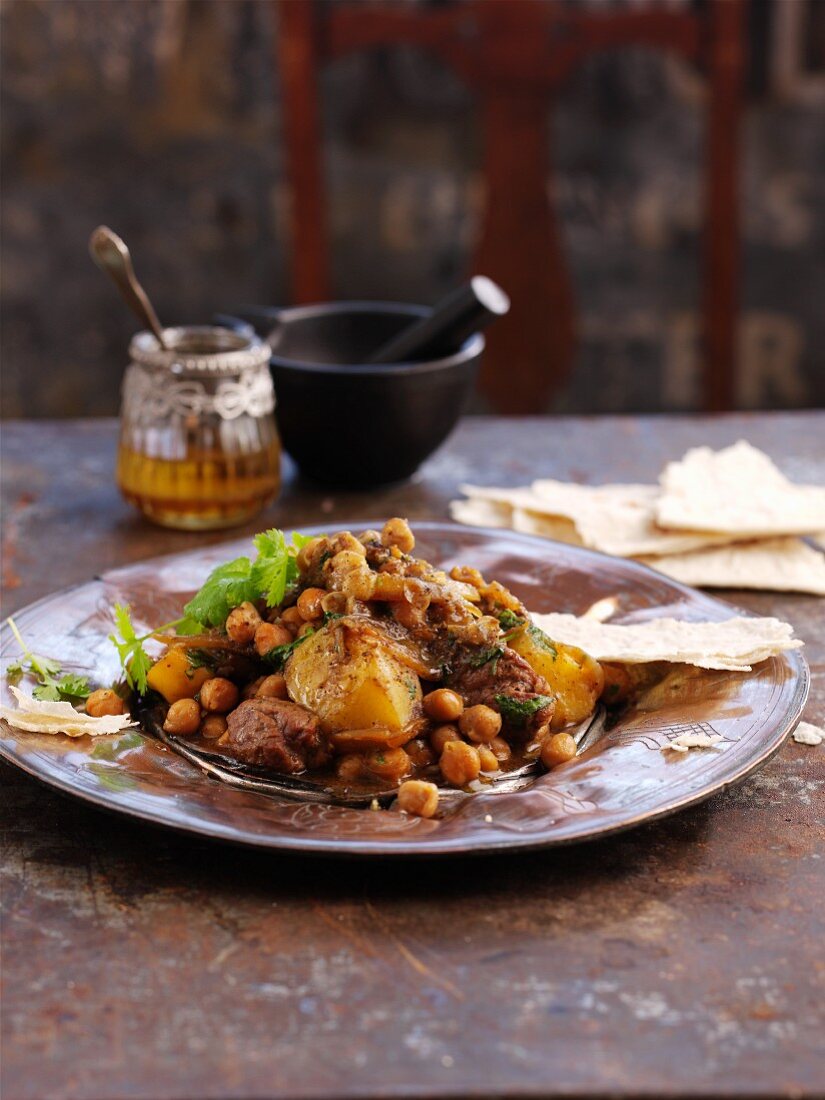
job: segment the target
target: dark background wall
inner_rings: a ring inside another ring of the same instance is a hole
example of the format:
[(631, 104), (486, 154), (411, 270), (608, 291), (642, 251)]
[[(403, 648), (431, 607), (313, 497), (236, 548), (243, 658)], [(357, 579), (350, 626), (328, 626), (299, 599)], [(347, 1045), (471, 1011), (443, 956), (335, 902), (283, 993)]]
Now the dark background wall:
[[(265, 0), (6, 0), (2, 8), (2, 284), (0, 289), (3, 416), (113, 414), (133, 321), (86, 255), (88, 232), (99, 223), (109, 223), (130, 243), (138, 270), (166, 323), (201, 322), (233, 302), (287, 301), (286, 197), (283, 185), (278, 77), (273, 61), (277, 11)], [(583, 336), (573, 379), (552, 407), (578, 411), (689, 409), (696, 404), (696, 347), (704, 85), (702, 74), (673, 59), (629, 51), (597, 57), (580, 70), (548, 117), (556, 171), (554, 190), (576, 288)], [(481, 205), (478, 135), (472, 97), (437, 62), (411, 49), (346, 58), (325, 77), (324, 100), (336, 296), (432, 301), (466, 272)], [(743, 157), (744, 303), (740, 331), (743, 370), (738, 401), (742, 408), (825, 405), (825, 0), (754, 0), (750, 15), (751, 59)]]

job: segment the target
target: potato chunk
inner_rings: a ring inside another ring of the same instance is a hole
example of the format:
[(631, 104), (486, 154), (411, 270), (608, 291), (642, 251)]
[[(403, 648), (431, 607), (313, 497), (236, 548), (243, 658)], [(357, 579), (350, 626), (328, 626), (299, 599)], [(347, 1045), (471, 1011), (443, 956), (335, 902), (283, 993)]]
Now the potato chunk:
[(152, 666), (147, 675), (148, 686), (162, 695), (170, 704), (185, 698), (193, 698), (204, 683), (214, 675), (207, 667), (193, 668), (190, 664), (188, 654), (183, 646), (173, 646)]
[(533, 669), (547, 681), (556, 697), (556, 705), (551, 724), (552, 729), (558, 729), (570, 723), (583, 721), (593, 710), (604, 686), (604, 673), (599, 663), (579, 648), (553, 641), (532, 623), (526, 623), (509, 636), (508, 645), (523, 657)]
[(363, 730), (373, 726), (399, 732), (422, 714), (422, 692), (418, 676), (398, 658), (379, 626), (365, 618), (347, 617), (330, 623), (299, 645), (286, 664), (285, 675), (290, 698), (318, 714), (325, 731)]

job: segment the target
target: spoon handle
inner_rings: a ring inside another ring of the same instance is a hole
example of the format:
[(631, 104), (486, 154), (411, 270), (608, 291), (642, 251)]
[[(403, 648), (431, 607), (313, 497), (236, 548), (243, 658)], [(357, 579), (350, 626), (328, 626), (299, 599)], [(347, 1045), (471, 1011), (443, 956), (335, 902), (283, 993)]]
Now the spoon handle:
[(156, 313), (147, 295), (135, 275), (129, 251), (124, 241), (107, 226), (99, 226), (92, 232), (89, 243), (89, 251), (94, 261), (113, 281), (127, 304), (146, 326), (152, 331), (161, 347), (165, 347), (162, 328)]

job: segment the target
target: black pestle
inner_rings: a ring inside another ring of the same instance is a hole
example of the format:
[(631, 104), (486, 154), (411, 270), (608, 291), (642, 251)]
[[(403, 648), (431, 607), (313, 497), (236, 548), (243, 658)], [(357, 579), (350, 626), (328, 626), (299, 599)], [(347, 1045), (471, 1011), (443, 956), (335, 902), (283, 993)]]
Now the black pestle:
[(429, 315), (413, 322), (364, 360), (370, 364), (397, 364), (445, 358), (458, 351), (469, 337), (487, 326), (490, 322), (507, 313), (510, 307), (510, 300), (504, 291), (486, 276), (475, 276), (465, 285), (452, 292), (434, 307)]

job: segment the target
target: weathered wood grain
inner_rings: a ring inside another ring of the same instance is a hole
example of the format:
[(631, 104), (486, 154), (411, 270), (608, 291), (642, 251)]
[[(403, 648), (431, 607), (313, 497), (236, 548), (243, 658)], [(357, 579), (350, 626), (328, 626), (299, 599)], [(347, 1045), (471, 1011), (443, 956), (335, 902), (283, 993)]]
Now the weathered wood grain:
[[(790, 743), (758, 776), (696, 809), (613, 840), (545, 854), (398, 866), (282, 858), (224, 848), (111, 817), (62, 797), (4, 766), (6, 843), (3, 856), (4, 964), (2, 1093), (5, 1100), (69, 1097), (127, 1099), (424, 1095), (815, 1096), (822, 1088), (822, 751)], [(769, 451), (792, 478), (825, 481), (825, 416), (803, 414), (706, 419), (468, 420), (412, 483), (367, 494), (331, 496), (288, 475), (284, 496), (260, 521), (285, 525), (404, 514), (439, 519), (460, 480), (523, 482), (539, 474), (585, 480), (652, 480), (663, 462), (699, 441), (720, 445), (744, 436)], [(111, 482), (116, 427), (109, 421), (7, 424), (3, 431), (3, 613), (104, 568), (210, 540), (149, 527), (122, 505)], [(822, 600), (737, 592), (736, 603), (790, 619), (806, 642), (813, 673), (810, 720), (825, 719), (825, 626)]]

